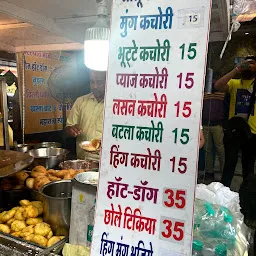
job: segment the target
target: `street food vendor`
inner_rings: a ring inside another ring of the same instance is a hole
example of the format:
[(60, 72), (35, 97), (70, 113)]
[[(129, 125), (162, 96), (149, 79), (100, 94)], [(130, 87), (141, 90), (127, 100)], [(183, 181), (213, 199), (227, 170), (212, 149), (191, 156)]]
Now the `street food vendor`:
[(101, 140), (103, 128), (104, 101), (105, 90), (106, 76), (106, 72), (91, 71), (90, 76), (90, 81), (91, 93), (78, 98), (75, 102), (67, 119), (66, 133), (67, 132), (69, 136), (76, 137), (76, 145), (77, 157), (78, 159), (93, 158), (100, 158), (97, 155), (85, 152), (84, 150), (79, 147), (79, 143), (83, 141), (90, 141), (93, 139), (99, 139)]

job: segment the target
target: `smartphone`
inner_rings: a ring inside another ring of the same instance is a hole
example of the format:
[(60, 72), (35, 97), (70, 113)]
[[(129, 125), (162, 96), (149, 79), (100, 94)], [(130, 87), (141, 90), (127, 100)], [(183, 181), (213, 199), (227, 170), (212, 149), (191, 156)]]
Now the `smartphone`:
[(241, 68), (245, 69), (249, 69), (249, 63), (248, 62), (244, 62), (241, 64)]

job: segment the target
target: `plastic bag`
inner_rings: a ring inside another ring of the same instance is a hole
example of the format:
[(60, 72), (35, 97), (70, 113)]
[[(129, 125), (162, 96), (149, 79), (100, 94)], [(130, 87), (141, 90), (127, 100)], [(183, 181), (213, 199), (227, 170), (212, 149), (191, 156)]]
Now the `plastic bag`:
[(242, 22), (249, 21), (255, 18), (256, 16), (256, 1), (254, 0), (235, 0), (233, 6), (233, 15), (237, 16), (236, 17), (236, 21)]
[(66, 243), (63, 249), (63, 253), (62, 251), (63, 256), (90, 256), (90, 248), (79, 245), (73, 245)]
[(204, 255), (215, 255), (215, 250), (227, 249), (227, 255), (238, 256), (243, 256), (247, 253), (252, 236), (252, 232), (243, 222), (244, 218), (240, 211), (239, 198), (239, 194), (230, 190), (230, 189), (217, 182), (214, 182), (207, 186), (201, 184), (197, 185), (194, 218), (194, 239), (203, 242), (204, 246)]
[(242, 218), (242, 216), (240, 212), (240, 205), (239, 194), (236, 192), (231, 191), (229, 188), (218, 182), (214, 182), (208, 185), (209, 186), (199, 184), (197, 185), (196, 194), (196, 198), (202, 200), (211, 202), (211, 203), (227, 207), (229, 209), (237, 214), (239, 214), (238, 218)]

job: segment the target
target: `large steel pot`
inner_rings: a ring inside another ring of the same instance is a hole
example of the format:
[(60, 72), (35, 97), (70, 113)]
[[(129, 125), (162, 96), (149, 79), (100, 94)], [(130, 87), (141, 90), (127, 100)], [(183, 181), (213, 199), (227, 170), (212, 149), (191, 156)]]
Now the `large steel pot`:
[(66, 159), (66, 157), (69, 152), (68, 150), (61, 148), (41, 148), (37, 149), (33, 149), (29, 151), (30, 156), (34, 157), (34, 163), (37, 165), (42, 165), (46, 167), (48, 169), (52, 169), (56, 167), (62, 162)]
[(50, 224), (52, 229), (57, 236), (61, 235), (64, 236), (68, 235), (69, 231), (70, 223), (71, 208), (72, 186), (71, 180), (60, 180), (62, 181), (57, 181), (49, 183), (43, 186), (40, 190), (43, 197), (44, 210), (43, 214), (43, 218), (46, 223)]

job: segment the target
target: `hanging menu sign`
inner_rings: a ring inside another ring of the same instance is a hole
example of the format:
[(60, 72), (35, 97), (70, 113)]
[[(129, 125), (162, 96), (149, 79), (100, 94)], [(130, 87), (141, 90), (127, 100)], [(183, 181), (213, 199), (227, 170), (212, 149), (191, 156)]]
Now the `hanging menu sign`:
[(204, 83), (211, 5), (211, 0), (189, 0), (154, 1), (138, 0), (114, 0), (112, 10), (110, 53), (105, 110), (104, 130), (97, 204), (92, 249), (92, 255), (138, 256), (191, 255), (193, 227), (193, 211), (197, 171), (201, 107)]

